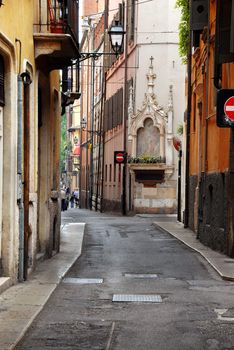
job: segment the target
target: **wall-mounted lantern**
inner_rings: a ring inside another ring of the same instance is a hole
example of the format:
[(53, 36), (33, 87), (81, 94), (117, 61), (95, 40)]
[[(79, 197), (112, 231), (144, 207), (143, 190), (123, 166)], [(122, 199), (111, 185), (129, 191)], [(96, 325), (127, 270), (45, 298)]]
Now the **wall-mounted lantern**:
[(115, 21), (115, 23), (110, 29), (108, 32), (109, 35), (112, 48), (115, 54), (118, 55), (122, 53), (123, 41), (125, 32), (123, 29), (122, 25), (117, 21)]

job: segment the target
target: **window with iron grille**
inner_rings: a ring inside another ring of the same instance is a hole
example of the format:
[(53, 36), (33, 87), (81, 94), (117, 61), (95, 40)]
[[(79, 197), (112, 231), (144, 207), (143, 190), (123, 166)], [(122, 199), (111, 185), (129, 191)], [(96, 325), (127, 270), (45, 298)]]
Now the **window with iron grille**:
[(4, 61), (2, 56), (0, 54), (0, 106), (4, 106), (5, 102), (4, 89)]

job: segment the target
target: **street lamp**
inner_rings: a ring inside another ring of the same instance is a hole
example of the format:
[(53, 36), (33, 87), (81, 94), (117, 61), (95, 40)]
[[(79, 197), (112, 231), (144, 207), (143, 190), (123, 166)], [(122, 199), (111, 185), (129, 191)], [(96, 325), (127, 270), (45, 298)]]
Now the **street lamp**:
[(112, 48), (116, 56), (121, 53), (122, 53), (123, 40), (125, 32), (123, 29), (122, 25), (117, 21), (115, 21), (115, 23), (110, 29), (108, 32)]
[(123, 29), (122, 25), (117, 21), (115, 21), (115, 24), (111, 26), (108, 32), (111, 44), (112, 50), (115, 52), (100, 52), (96, 51), (92, 52), (85, 53), (87, 52), (80, 53), (79, 63), (87, 59), (92, 58), (96, 61), (100, 56), (105, 55), (113, 55), (117, 56), (123, 52), (122, 48), (123, 46), (123, 42), (124, 36), (126, 32)]
[(83, 117), (81, 121), (80, 120), (80, 125), (81, 129), (85, 129), (87, 124), (87, 122), (85, 118)]
[(98, 135), (98, 136), (102, 134), (102, 132), (95, 130), (88, 130), (86, 129), (87, 123), (86, 119), (83, 117), (80, 123), (80, 127), (81, 129), (87, 131), (85, 132), (92, 133)]

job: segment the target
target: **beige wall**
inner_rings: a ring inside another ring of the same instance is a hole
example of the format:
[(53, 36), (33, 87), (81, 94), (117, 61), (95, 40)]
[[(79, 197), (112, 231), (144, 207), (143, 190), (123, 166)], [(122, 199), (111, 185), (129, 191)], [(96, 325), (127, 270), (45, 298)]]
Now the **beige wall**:
[[(48, 102), (44, 107), (44, 114), (47, 118), (43, 142), (46, 152), (42, 154), (41, 161), (45, 170), (45, 186), (40, 186), (41, 192), (40, 197), (44, 193), (43, 204), (38, 205), (38, 177), (40, 173), (38, 166), (38, 77), (34, 55), (33, 29), (34, 16), (37, 12), (35, 5), (38, 1), (6, 0), (0, 10), (0, 54), (4, 57), (5, 69), (5, 105), (3, 109), (3, 172), (2, 239), (2, 262), (4, 275), (12, 277), (13, 282), (17, 280), (18, 273), (19, 251), (19, 208), (17, 204), (18, 189), (17, 174), (18, 116), (17, 107), (18, 99), (17, 76), (26, 70), (30, 73), (32, 82), (29, 88), (29, 123), (30, 127), (29, 150), (29, 171), (30, 175), (29, 184), (29, 223), (31, 234), (29, 240), (29, 264), (32, 270), (35, 266), (36, 256), (38, 245), (38, 238), (50, 242), (51, 222), (51, 208), (47, 215), (52, 188), (51, 179), (53, 175), (54, 168), (59, 169), (59, 148), (52, 147), (54, 142), (59, 146), (60, 105), (60, 97), (54, 100), (54, 89), (59, 90), (58, 71), (44, 78), (44, 99)], [(46, 214), (41, 221), (42, 226), (39, 237), (37, 230), (38, 215)], [(58, 190), (59, 178), (59, 171), (56, 175), (56, 186)], [(41, 205), (48, 208), (44, 212), (39, 209)], [(42, 249), (44, 244), (39, 244)], [(59, 221), (60, 213), (57, 213)]]

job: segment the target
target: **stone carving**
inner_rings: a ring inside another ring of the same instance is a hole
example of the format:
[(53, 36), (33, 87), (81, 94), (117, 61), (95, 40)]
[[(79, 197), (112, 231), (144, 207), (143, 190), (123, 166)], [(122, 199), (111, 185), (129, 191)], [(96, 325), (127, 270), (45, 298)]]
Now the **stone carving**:
[(173, 133), (173, 100), (172, 85), (170, 88), (168, 106), (167, 112), (158, 104), (156, 95), (155, 95), (154, 90), (156, 75), (153, 69), (153, 57), (151, 57), (149, 69), (146, 75), (147, 79), (147, 90), (142, 105), (134, 115), (133, 103), (134, 99), (134, 90), (132, 86), (130, 87), (129, 96), (129, 105), (128, 109), (129, 119), (128, 131), (129, 151), (130, 149), (129, 155), (132, 157), (141, 156), (139, 155), (159, 156), (166, 160), (167, 165), (173, 165), (173, 146), (172, 141)]

